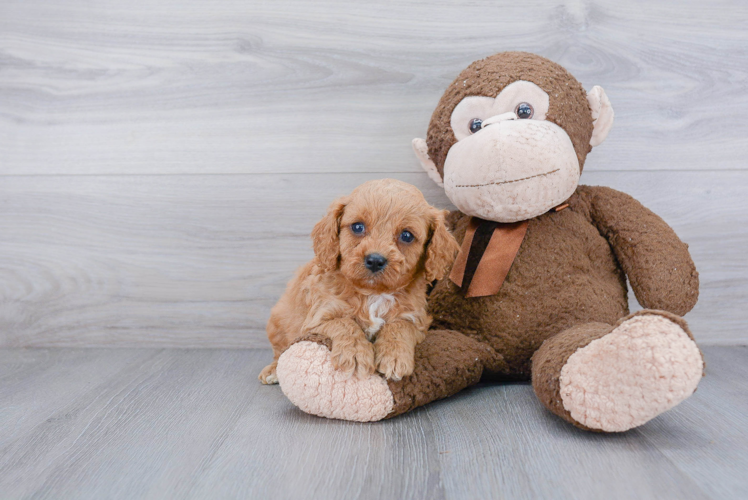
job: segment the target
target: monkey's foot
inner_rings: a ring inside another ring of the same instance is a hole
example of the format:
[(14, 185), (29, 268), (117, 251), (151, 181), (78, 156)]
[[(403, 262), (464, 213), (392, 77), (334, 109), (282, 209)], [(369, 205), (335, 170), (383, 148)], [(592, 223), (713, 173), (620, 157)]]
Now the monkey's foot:
[(310, 335), (290, 346), (279, 358), (276, 370), (278, 381), (283, 392), (291, 402), (305, 412), (310, 414), (328, 418), (365, 422), (382, 420), (392, 412), (394, 405), (393, 396), (386, 381), (377, 373), (361, 379), (334, 369), (332, 363), (329, 339), (320, 336)]
[(687, 332), (687, 328), (680, 318), (669, 319), (667, 313), (643, 311), (621, 323), (607, 334), (589, 343), (572, 354), (561, 370), (559, 381), (563, 406), (573, 419), (587, 428), (611, 432), (620, 432), (639, 426), (683, 401), (694, 392), (703, 374), (704, 365), (700, 350)]

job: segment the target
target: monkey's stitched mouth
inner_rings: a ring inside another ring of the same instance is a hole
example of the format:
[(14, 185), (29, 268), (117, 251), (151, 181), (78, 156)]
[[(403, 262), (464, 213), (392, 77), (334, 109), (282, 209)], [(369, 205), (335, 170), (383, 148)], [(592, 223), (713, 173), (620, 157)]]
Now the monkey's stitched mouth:
[(523, 178), (505, 181), (498, 181), (480, 184), (466, 185), (456, 185), (455, 187), (461, 188), (468, 187), (480, 187), (494, 185), (499, 185), (518, 182), (527, 180), (543, 176), (549, 175), (556, 172), (560, 171), (561, 168), (550, 171)]

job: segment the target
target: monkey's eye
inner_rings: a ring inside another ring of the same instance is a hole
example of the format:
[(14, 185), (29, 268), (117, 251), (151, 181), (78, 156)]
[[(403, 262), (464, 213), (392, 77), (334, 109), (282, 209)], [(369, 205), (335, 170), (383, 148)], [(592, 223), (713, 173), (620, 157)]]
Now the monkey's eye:
[(515, 113), (519, 119), (527, 119), (531, 118), (534, 114), (533, 107), (528, 103), (524, 102), (517, 105), (515, 109)]
[(399, 238), (403, 243), (411, 243), (414, 239), (414, 235), (410, 232), (406, 230), (403, 230), (400, 235)]
[(469, 123), (469, 129), (471, 133), (472, 135), (480, 130), (481, 130), (482, 124), (482, 120), (479, 118), (473, 118)]
[(364, 224), (360, 222), (356, 222), (351, 225), (351, 231), (355, 234), (359, 235), (363, 234), (365, 230), (365, 226)]

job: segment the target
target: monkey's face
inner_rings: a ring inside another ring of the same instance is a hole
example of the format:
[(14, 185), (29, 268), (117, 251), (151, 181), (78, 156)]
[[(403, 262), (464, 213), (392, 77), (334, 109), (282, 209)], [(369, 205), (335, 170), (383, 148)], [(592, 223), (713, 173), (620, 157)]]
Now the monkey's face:
[(567, 133), (559, 126), (545, 119), (549, 105), (549, 95), (532, 82), (518, 81), (507, 86), (497, 97), (471, 96), (464, 98), (455, 108), (451, 116), (450, 123), (457, 141), (449, 150), (444, 165), (444, 188), (451, 201), (465, 214), (500, 222), (513, 222), (537, 216), (562, 203), (575, 191), (580, 175), (580, 167), (574, 147)]
[(432, 117), (427, 142), (421, 139), (413, 140), (414, 149), (424, 168), (433, 180), (444, 187), (448, 197), (464, 213), (484, 219), (500, 222), (514, 222), (536, 217), (563, 203), (573, 194), (578, 184), (585, 158), (590, 149), (603, 141), (612, 125), (613, 111), (602, 89), (596, 86), (587, 94), (579, 82), (559, 65), (534, 54), (506, 52), (473, 63), (461, 73), (446, 91)]

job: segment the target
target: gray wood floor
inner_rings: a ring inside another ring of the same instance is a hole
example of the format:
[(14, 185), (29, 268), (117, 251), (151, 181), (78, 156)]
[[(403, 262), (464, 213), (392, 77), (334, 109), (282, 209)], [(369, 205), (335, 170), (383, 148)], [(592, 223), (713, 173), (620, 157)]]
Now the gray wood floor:
[(748, 498), (748, 347), (706, 347), (709, 374), (692, 399), (643, 427), (620, 436), (582, 433), (544, 412), (525, 384), (480, 387), (388, 422), (364, 425), (312, 418), (294, 409), (276, 387), (260, 387), (255, 376), (270, 358), (267, 350), (181, 350), (177, 347), (266, 347), (264, 321), (294, 269), (311, 256), (309, 231), (331, 200), (370, 178), (395, 177), (417, 185), (434, 205), (450, 208), (444, 194), (422, 173), (410, 149), (411, 138), (424, 136), (431, 112), (448, 82), (471, 61), (504, 50), (527, 50), (551, 58), (568, 68), (585, 86), (603, 85), (617, 113), (609, 139), (589, 156), (581, 182), (625, 190), (661, 215), (688, 243), (701, 275), (701, 301), (687, 318), (701, 344), (748, 344), (748, 196), (748, 1), (568, 0), (387, 1), (351, 0), (130, 0), (124, 3), (95, 0), (0, 0), (0, 347), (32, 348), (0, 350), (0, 498), (428, 498), (678, 498)]
[(390, 421), (367, 425), (322, 419), (301, 413), (286, 400), (278, 387), (261, 386), (254, 378), (271, 356), (267, 350), (90, 349), (20, 349), (0, 351), (0, 498), (137, 498), (456, 499), (495, 498), (518, 499), (743, 499), (748, 497), (748, 347), (710, 347), (705, 350), (708, 373), (693, 398), (638, 429), (623, 434), (606, 435), (581, 432), (544, 411), (527, 384), (480, 386)]
[(446, 197), (423, 175), (410, 148), (411, 138), (424, 136), (431, 112), (447, 84), (471, 61), (504, 50), (528, 50), (564, 64), (585, 86), (603, 85), (616, 111), (616, 123), (607, 141), (589, 155), (581, 182), (606, 185), (628, 192), (664, 217), (690, 245), (702, 279), (701, 301), (688, 318), (701, 344), (748, 344), (748, 266), (744, 250), (748, 245), (748, 1), (566, 0), (389, 1), (349, 0), (129, 0), (123, 3), (94, 0), (0, 0), (0, 346), (264, 347), (267, 315), (295, 268), (311, 256), (309, 231), (331, 200), (369, 179), (392, 176), (417, 184), (434, 204), (448, 208)]

